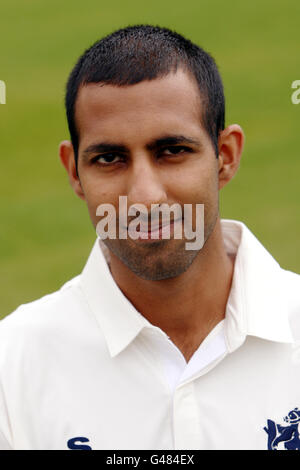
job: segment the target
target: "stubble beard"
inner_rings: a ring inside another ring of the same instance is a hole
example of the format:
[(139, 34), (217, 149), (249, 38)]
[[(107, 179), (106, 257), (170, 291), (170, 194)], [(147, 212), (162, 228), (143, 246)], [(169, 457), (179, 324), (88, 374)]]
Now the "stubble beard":
[(106, 247), (126, 266), (135, 274), (142, 279), (154, 281), (168, 279), (176, 277), (187, 271), (200, 252), (204, 248), (206, 243), (214, 229), (217, 219), (217, 215), (209, 224), (205, 226), (204, 241), (203, 247), (199, 250), (186, 250), (186, 239), (170, 239), (155, 241), (151, 243), (148, 242), (144, 244), (128, 239), (123, 240), (119, 239), (107, 239), (102, 241)]
[[(189, 268), (198, 253), (197, 249), (186, 251), (185, 246), (186, 240), (162, 240), (158, 242), (147, 243), (147, 246), (138, 247), (126, 240), (111, 240), (107, 239), (102, 241), (112, 253), (119, 259), (134, 273), (138, 276), (146, 280), (160, 280), (172, 278), (178, 276)], [(171, 245), (175, 242), (177, 246), (175, 250)]]

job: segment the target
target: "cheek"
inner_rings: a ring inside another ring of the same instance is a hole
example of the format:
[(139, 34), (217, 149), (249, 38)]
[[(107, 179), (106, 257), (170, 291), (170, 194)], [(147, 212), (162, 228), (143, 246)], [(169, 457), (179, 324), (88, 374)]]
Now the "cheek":
[(181, 172), (180, 177), (174, 185), (177, 189), (177, 198), (181, 194), (181, 199), (182, 203), (202, 203), (212, 205), (214, 205), (218, 199), (218, 173), (215, 165), (206, 166), (198, 165), (194, 165), (194, 168), (189, 168)]
[(105, 203), (109, 203), (114, 204), (116, 198), (115, 195), (119, 189), (108, 179), (102, 178), (96, 173), (98, 172), (86, 172), (82, 175), (80, 175), (81, 185), (85, 195), (88, 205), (94, 207), (100, 204)]
[[(199, 209), (200, 213), (196, 211), (196, 204), (204, 204), (204, 224), (206, 233), (210, 232), (218, 215), (219, 208), (218, 175), (217, 167), (214, 162), (210, 165), (194, 165), (194, 169), (190, 169), (187, 172), (183, 171), (181, 177), (181, 184), (178, 184), (178, 190), (177, 197), (181, 204), (192, 204), (192, 224), (193, 230), (198, 230), (200, 226), (200, 222), (198, 217), (202, 217), (202, 209)], [(188, 216), (188, 221), (191, 219)]]
[(98, 178), (94, 178), (86, 174), (85, 177), (81, 178), (81, 185), (85, 196), (85, 200), (88, 208), (89, 214), (94, 226), (96, 226), (100, 218), (96, 215), (97, 209), (100, 204), (112, 204), (116, 209), (118, 202), (118, 193), (116, 189), (111, 185), (107, 185), (107, 182), (103, 182)]

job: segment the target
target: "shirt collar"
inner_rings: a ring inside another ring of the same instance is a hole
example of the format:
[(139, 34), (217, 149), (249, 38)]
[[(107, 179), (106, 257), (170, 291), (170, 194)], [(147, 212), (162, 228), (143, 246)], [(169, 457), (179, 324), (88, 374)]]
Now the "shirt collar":
[(80, 283), (88, 304), (96, 319), (105, 337), (109, 351), (112, 357), (118, 354), (129, 345), (143, 328), (150, 328), (158, 331), (162, 333), (160, 329), (151, 324), (147, 319), (140, 314), (122, 292), (112, 277), (107, 261), (107, 257), (104, 244), (97, 238), (86, 264), (80, 277)]
[[(268, 340), (283, 342), (292, 342), (293, 340), (283, 295), (282, 276), (282, 270), (278, 264), (243, 223), (231, 220), (221, 220), (221, 224), (225, 247), (227, 252), (235, 255), (235, 264), (232, 285), (227, 305), (225, 319), (225, 330), (229, 351), (236, 349), (245, 339), (247, 335), (257, 336)], [(107, 261), (106, 248), (98, 237), (80, 277), (81, 286), (91, 310), (95, 316), (105, 337), (109, 351), (112, 357), (124, 350), (138, 335), (145, 328), (165, 336), (161, 329), (153, 325), (144, 317), (140, 314), (122, 292), (112, 277)]]
[(230, 220), (221, 220), (222, 230), (226, 251), (235, 255), (235, 264), (231, 289), (227, 304), (225, 323), (228, 342), (231, 351), (240, 345), (247, 335), (254, 336), (273, 341), (290, 343), (294, 341), (290, 326), (286, 298), (284, 271), (275, 260), (242, 222)]

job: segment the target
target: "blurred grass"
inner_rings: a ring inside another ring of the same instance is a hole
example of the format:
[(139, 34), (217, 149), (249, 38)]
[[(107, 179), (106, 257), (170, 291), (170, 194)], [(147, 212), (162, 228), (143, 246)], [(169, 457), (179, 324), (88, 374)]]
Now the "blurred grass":
[(83, 202), (73, 195), (58, 158), (58, 143), (68, 136), (63, 104), (65, 83), (69, 72), (80, 54), (96, 40), (115, 29), (131, 24), (146, 23), (157, 24), (175, 29), (208, 50), (216, 59), (224, 81), (226, 97), (227, 124), (237, 122), (242, 126), (246, 134), (246, 145), (239, 173), (221, 193), (221, 216), (244, 221), (284, 268), (300, 272), (300, 254), (299, 175), (300, 171), (299, 140), (300, 107), (291, 103), (291, 82), (300, 78), (299, 35), (300, 2), (295, 0), (280, 1), (256, 0), (250, 2), (230, 1), (169, 0), (148, 2), (116, 0), (112, 3), (92, 0), (78, 1), (1, 0), (0, 9), (0, 79), (7, 83), (7, 105), (0, 105), (1, 215), (0, 244), (0, 272), (1, 300), (0, 317), (5, 315), (22, 303), (32, 300), (57, 289), (67, 280), (81, 271), (94, 240), (94, 231)]

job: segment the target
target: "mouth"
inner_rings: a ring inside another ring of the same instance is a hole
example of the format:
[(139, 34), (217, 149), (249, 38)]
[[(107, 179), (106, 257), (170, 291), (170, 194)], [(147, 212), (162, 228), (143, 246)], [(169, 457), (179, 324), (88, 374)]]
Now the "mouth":
[[(157, 225), (158, 224), (153, 225), (149, 224), (149, 226), (146, 224), (140, 224), (139, 230), (133, 231), (128, 228), (128, 233), (129, 237), (140, 242), (152, 242), (170, 239), (174, 231), (174, 225), (183, 219), (182, 218), (170, 221), (170, 223), (162, 225), (163, 224)], [(131, 235), (134, 234), (134, 236)], [(150, 230), (149, 228), (150, 225)]]

